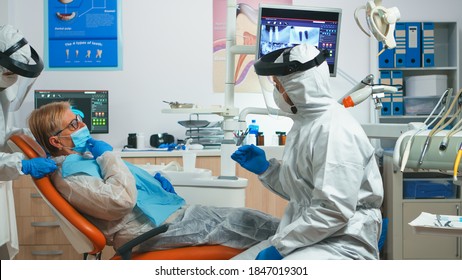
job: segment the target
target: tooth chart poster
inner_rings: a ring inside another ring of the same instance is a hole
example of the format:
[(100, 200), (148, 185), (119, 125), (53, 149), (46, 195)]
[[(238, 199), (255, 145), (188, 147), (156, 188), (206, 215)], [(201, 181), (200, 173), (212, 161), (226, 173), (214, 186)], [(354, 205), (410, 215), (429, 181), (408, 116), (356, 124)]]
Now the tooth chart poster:
[(108, 68), (117, 69), (121, 68), (121, 51), (119, 31), (120, 17), (120, 0), (47, 0), (45, 3), (45, 40), (46, 44), (45, 49), (48, 53), (46, 62), (49, 69), (72, 68), (82, 69), (85, 68), (96, 68), (99, 70), (102, 68)]

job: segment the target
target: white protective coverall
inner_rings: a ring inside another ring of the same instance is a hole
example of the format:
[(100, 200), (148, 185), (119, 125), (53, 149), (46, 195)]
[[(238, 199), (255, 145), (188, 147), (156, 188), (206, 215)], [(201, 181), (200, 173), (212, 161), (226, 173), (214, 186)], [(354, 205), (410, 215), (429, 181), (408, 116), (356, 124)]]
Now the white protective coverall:
[[(287, 136), (283, 157), (281, 162), (271, 158), (269, 168), (259, 177), (264, 186), (289, 201), (277, 232), (274, 237), (243, 252), (235, 259), (254, 259), (260, 251), (272, 245), (277, 249), (284, 259), (378, 259), (378, 241), (381, 229), (381, 214), (380, 209), (383, 198), (383, 189), (382, 180), (374, 154), (374, 150), (360, 124), (331, 96), (329, 82), (329, 71), (326, 61), (320, 65), (304, 71), (278, 77), (290, 98), (298, 110), (297, 114), (292, 114), (293, 126)], [(290, 54), (290, 61), (297, 60), (303, 63), (314, 58), (319, 52), (314, 46), (301, 45), (293, 48)], [(281, 93), (277, 92), (274, 96), (281, 99)], [(285, 106), (285, 112), (290, 113), (289, 106)], [(279, 57), (275, 62), (281, 62), (283, 58)]]
[[(9, 70), (0, 67), (0, 168), (0, 259), (12, 259), (17, 253), (19, 249), (12, 185), (12, 181), (23, 174), (21, 170), (22, 166), (21, 162), (24, 158), (22, 153), (12, 153), (7, 144), (7, 141), (11, 135), (18, 133), (26, 133), (31, 136), (30, 130), (26, 129), (13, 128), (11, 124), (9, 108), (18, 94), (16, 84), (17, 75), (2, 75)], [(9, 26), (0, 26), (0, 33), (3, 40), (0, 40), (0, 51), (4, 51), (24, 37)], [(11, 57), (19, 61), (24, 61), (24, 57), (30, 57), (29, 44), (11, 55)], [(9, 42), (12, 44), (5, 43)]]
[[(113, 152), (105, 152), (95, 160), (101, 169), (101, 178), (80, 173), (63, 178), (61, 165), (67, 157), (63, 156), (54, 158), (60, 168), (51, 177), (54, 184), (63, 197), (104, 233), (108, 245), (112, 245), (116, 249), (125, 243), (157, 226), (136, 206), (137, 198), (137, 189), (135, 183), (135, 179), (122, 159)], [(269, 238), (275, 233), (280, 220), (255, 210), (240, 208), (214, 207), (194, 205), (190, 205), (179, 209), (171, 215), (165, 222), (170, 224), (169, 229), (164, 233), (152, 238), (141, 245), (138, 251), (147, 251), (205, 244), (219, 244), (236, 248), (247, 248)]]

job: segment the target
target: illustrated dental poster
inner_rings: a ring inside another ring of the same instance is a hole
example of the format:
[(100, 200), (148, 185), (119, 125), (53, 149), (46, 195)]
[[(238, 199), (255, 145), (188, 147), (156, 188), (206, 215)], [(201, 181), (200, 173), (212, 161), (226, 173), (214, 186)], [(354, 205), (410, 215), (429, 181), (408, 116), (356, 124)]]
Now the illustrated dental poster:
[(45, 41), (48, 45), (48, 68), (120, 68), (121, 64), (121, 53), (119, 43), (120, 39), (118, 35), (120, 20), (119, 0), (46, 0), (45, 15), (47, 37)]
[[(213, 88), (215, 93), (223, 93), (225, 85), (226, 63), (226, 32), (227, 0), (213, 0)], [(236, 0), (236, 25), (235, 29), (236, 39), (236, 45), (256, 45), (257, 27), (258, 13), (259, 3), (269, 3), (277, 5), (292, 5), (292, 0), (270, 0), (266, 1), (258, 0)], [(260, 93), (261, 89), (259, 84), (257, 75), (253, 72), (254, 55), (238, 54), (235, 57), (235, 92), (252, 93)]]

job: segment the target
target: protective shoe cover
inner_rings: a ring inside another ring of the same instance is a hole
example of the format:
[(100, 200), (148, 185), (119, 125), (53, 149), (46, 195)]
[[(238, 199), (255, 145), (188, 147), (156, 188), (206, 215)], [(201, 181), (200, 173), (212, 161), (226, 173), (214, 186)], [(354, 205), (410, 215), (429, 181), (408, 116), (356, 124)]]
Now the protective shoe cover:
[[(286, 259), (378, 259), (378, 240), (381, 228), (381, 214), (379, 209), (383, 199), (383, 190), (382, 181), (372, 146), (360, 125), (351, 115), (331, 97), (329, 85), (329, 74), (327, 62), (303, 72), (299, 72), (278, 78), (299, 112), (290, 116), (295, 122), (287, 136), (282, 162), (271, 159), (269, 169), (258, 177), (265, 186), (289, 201), (277, 232), (267, 243), (248, 250), (235, 259), (254, 259), (260, 250), (272, 245)], [(307, 45), (299, 45), (290, 52), (290, 60), (309, 61), (320, 52), (314, 47)]]

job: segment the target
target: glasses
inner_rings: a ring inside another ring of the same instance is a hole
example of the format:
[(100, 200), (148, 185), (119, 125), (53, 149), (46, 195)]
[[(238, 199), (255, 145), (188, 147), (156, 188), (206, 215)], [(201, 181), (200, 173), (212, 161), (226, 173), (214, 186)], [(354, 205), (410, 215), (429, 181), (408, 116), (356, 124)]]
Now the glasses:
[(53, 134), (53, 136), (56, 136), (63, 132), (65, 129), (69, 129), (69, 130), (73, 131), (79, 128), (79, 123), (82, 122), (82, 117), (79, 115), (75, 115), (75, 119), (74, 119), (65, 127), (57, 132), (58, 133)]

